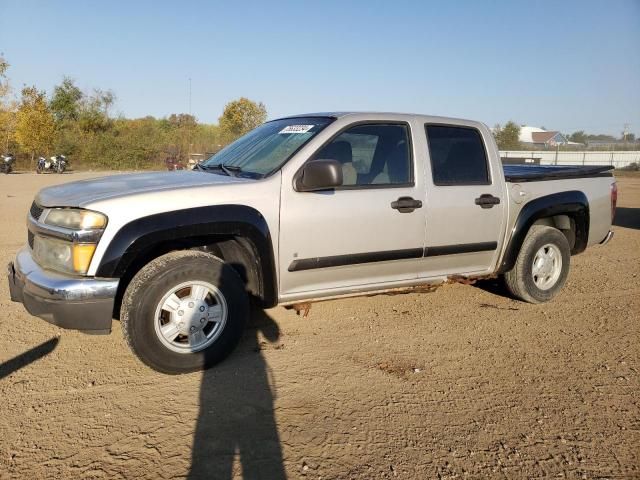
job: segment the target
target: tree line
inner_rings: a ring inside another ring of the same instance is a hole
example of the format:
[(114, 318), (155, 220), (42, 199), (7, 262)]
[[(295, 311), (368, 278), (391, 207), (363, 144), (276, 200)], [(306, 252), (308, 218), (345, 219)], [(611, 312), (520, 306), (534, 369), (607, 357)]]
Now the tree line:
[(48, 94), (34, 86), (24, 86), (18, 98), (13, 91), (7, 74), (10, 64), (0, 56), (0, 151), (15, 154), (22, 168), (34, 168), (38, 156), (66, 155), (74, 167), (108, 169), (135, 169), (162, 168), (167, 157), (186, 162), (190, 153), (212, 153), (265, 121), (268, 115), (264, 104), (252, 101), (244, 97), (230, 102), (226, 105), (217, 125), (201, 123), (191, 114), (177, 113), (159, 119), (151, 116), (129, 119), (112, 113), (116, 97), (112, 91), (97, 89), (87, 93), (78, 88), (73, 79), (66, 77)]
[[(75, 167), (103, 169), (137, 169), (162, 168), (164, 160), (171, 158), (177, 161), (186, 162), (190, 153), (214, 153), (225, 145), (264, 122), (267, 117), (266, 106), (243, 97), (226, 105), (217, 125), (201, 123), (191, 114), (177, 113), (159, 119), (151, 116), (129, 119), (112, 113), (116, 97), (112, 91), (97, 89), (84, 93), (71, 78), (64, 77), (49, 95), (35, 86), (25, 86), (16, 98), (7, 75), (10, 64), (0, 55), (0, 153), (14, 153), (21, 168), (34, 168), (37, 156), (65, 155)], [(510, 120), (504, 126), (496, 125), (492, 130), (500, 150), (529, 150), (533, 148), (530, 144), (524, 145), (519, 142), (520, 125)], [(586, 145), (592, 141), (611, 142), (615, 149), (635, 149), (639, 147), (635, 135), (624, 132), (621, 145), (614, 136), (587, 134), (582, 130), (565, 136), (570, 141)], [(613, 148), (608, 145), (601, 148)]]

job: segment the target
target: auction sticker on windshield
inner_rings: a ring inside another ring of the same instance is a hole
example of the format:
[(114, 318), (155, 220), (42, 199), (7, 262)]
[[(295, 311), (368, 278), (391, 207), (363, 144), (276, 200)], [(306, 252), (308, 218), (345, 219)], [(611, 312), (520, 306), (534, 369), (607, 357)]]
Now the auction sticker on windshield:
[(280, 134), (302, 133), (306, 133), (310, 131), (314, 126), (315, 125), (291, 125), (282, 129), (279, 133)]

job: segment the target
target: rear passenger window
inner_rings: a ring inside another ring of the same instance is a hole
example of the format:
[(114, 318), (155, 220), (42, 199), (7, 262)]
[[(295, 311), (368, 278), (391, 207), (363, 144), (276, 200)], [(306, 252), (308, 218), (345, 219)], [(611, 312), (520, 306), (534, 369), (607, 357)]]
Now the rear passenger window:
[(343, 186), (348, 187), (354, 187), (406, 185), (412, 183), (412, 169), (408, 127), (403, 124), (360, 124), (344, 131), (319, 150), (312, 158), (319, 159), (330, 159), (339, 161), (342, 165), (343, 173)]
[(434, 184), (442, 186), (461, 185), (483, 185), (490, 184), (486, 154), (481, 136), (478, 130), (473, 128), (449, 126), (427, 125), (426, 129)]

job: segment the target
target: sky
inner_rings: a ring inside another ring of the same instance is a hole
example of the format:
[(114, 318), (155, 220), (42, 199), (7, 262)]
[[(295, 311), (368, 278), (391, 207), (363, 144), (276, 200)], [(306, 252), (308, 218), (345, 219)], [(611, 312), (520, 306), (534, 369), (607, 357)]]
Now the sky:
[(265, 103), (270, 118), (309, 112), (357, 110), (396, 111), (460, 117), (483, 121), (491, 126), (509, 121), (570, 133), (577, 130), (619, 135), (627, 122), (632, 133), (640, 134), (640, 0), (418, 1), (240, 1), (58, 1), (0, 0), (0, 51), (11, 65), (8, 75), (17, 92), (24, 85), (34, 85), (50, 93), (66, 74), (88, 93), (94, 88), (110, 89), (117, 95), (116, 112), (131, 118), (189, 112), (189, 82), (191, 78), (191, 111), (201, 122), (216, 123), (226, 103), (242, 96)]

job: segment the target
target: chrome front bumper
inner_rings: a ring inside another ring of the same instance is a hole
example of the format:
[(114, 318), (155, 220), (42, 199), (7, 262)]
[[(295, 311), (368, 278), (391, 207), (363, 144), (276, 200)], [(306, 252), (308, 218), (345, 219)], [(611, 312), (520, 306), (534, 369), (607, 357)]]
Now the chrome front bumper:
[(114, 303), (119, 279), (103, 279), (69, 276), (44, 270), (35, 263), (29, 250), (26, 246), (17, 255), (15, 261), (8, 264), (8, 279), (11, 301), (22, 303), (28, 312), (62, 328), (75, 329), (90, 333), (110, 333)]

